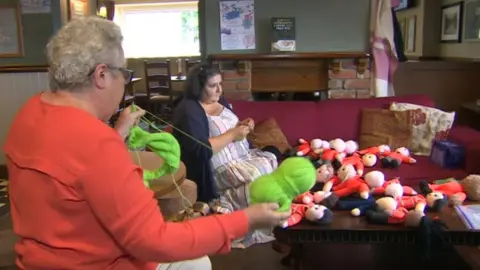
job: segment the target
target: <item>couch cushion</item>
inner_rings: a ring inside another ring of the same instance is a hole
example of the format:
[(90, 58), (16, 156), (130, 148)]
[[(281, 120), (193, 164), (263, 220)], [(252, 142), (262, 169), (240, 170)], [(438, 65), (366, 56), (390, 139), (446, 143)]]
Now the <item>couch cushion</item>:
[(359, 145), (360, 149), (365, 149), (371, 147), (385, 144), (390, 146), (393, 150), (400, 147), (409, 147), (412, 134), (412, 122), (411, 111), (391, 111), (387, 109), (362, 109), (361, 124), (359, 140)]
[(379, 108), (388, 109), (391, 103), (396, 102), (407, 102), (427, 106), (434, 106), (434, 102), (427, 95), (410, 95), (406, 96), (390, 97), (382, 98), (360, 99), (342, 99), (321, 101), (317, 103), (317, 117), (314, 125), (320, 134), (316, 135), (324, 139), (329, 140), (335, 138), (340, 138), (344, 140), (354, 140), (358, 141), (360, 126), (361, 110), (365, 108)]
[(386, 179), (391, 179), (395, 177), (400, 177), (402, 184), (407, 185), (414, 187), (418, 186), (421, 180), (426, 180), (430, 182), (435, 180), (444, 179), (451, 177), (458, 179), (462, 179), (468, 175), (467, 173), (460, 169), (454, 169), (456, 170), (442, 168), (435, 164), (430, 161), (429, 157), (421, 156), (412, 156), (417, 160), (417, 164), (401, 164), (399, 168), (395, 169), (387, 169), (381, 168), (378, 163), (374, 168), (368, 168), (364, 171), (368, 172), (373, 170), (377, 170), (382, 171), (385, 175)]
[(344, 99), (328, 100), (316, 102), (302, 101), (230, 101), (233, 110), (241, 120), (248, 117), (252, 118), (258, 123), (272, 117), (276, 120), (291, 145), (295, 145), (300, 137), (309, 140), (316, 138), (327, 140), (338, 138), (358, 141), (358, 136), (360, 124), (360, 117), (361, 109), (366, 108), (381, 108), (388, 109), (389, 105), (394, 102), (406, 102), (426, 106), (434, 107), (434, 101), (427, 95), (408, 95), (402, 96), (380, 98), (362, 99)]
[(255, 148), (263, 149), (266, 146), (274, 146), (279, 149), (281, 153), (284, 153), (292, 148), (289, 144), (284, 134), (274, 118), (270, 118), (266, 120), (256, 124), (255, 128), (252, 132), (248, 134), (247, 138)]
[(395, 103), (397, 102), (391, 104), (390, 109), (396, 111), (403, 111), (410, 110), (413, 114), (413, 133), (411, 147), (411, 152), (420, 155), (424, 155), (426, 156), (430, 155), (434, 138), (440, 140), (447, 139), (449, 132), (454, 122), (455, 116), (455, 112), (447, 112), (434, 108), (408, 103)]
[(315, 138), (317, 134), (318, 127), (315, 126), (317, 121), (322, 118), (316, 112), (316, 104), (313, 102), (271, 102), (267, 101), (261, 102), (237, 101), (231, 101), (232, 108), (235, 113), (240, 119), (244, 119), (250, 117), (258, 124), (259, 123), (273, 117), (287, 138), (290, 145), (296, 145), (299, 138), (304, 138), (308, 139)]

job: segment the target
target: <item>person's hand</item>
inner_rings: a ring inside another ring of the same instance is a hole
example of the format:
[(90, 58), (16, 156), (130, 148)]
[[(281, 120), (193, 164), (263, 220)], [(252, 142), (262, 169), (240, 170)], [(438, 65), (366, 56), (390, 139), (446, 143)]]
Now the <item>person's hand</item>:
[(129, 135), (130, 131), (131, 128), (138, 123), (141, 117), (145, 115), (146, 111), (142, 109), (137, 106), (136, 107), (134, 111), (132, 106), (136, 105), (132, 105), (123, 109), (120, 113), (118, 118), (114, 126), (114, 128), (124, 139)]
[(247, 126), (250, 130), (251, 131), (253, 131), (255, 126), (254, 121), (252, 118), (248, 118), (244, 120), (240, 122), (239, 121), (239, 125), (243, 125)]
[(239, 141), (243, 140), (247, 136), (250, 131), (249, 127), (245, 125), (240, 125), (236, 127), (235, 127), (229, 130), (233, 133), (234, 139), (235, 141)]
[(292, 212), (278, 212), (279, 205), (275, 203), (263, 203), (261, 204), (256, 204), (252, 205), (244, 210), (244, 211), (248, 218), (250, 228), (252, 229), (273, 228), (271, 227), (281, 226), (285, 223), (290, 216)]

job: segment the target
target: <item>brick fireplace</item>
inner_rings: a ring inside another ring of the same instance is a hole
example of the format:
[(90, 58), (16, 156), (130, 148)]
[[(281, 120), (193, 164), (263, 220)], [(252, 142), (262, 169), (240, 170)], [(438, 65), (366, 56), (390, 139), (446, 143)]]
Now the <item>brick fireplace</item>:
[(252, 100), (252, 93), (286, 93), (312, 93), (326, 90), (330, 99), (347, 98), (368, 98), (372, 96), (371, 89), (369, 56), (364, 53), (298, 53), (296, 54), (258, 54), (248, 55), (244, 54), (230, 55), (212, 55), (208, 58), (218, 65), (223, 74), (223, 87), (225, 95), (229, 100)]

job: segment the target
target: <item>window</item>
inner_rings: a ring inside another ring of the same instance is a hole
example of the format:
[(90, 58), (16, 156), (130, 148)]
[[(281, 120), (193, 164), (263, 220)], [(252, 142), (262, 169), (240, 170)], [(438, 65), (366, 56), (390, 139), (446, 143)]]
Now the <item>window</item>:
[(126, 58), (178, 57), (187, 56), (196, 56), (200, 55), (198, 13), (197, 2), (189, 2), (162, 3), (142, 4), (117, 4), (115, 8), (115, 14), (114, 21), (121, 27), (124, 38), (123, 48), (124, 47)]

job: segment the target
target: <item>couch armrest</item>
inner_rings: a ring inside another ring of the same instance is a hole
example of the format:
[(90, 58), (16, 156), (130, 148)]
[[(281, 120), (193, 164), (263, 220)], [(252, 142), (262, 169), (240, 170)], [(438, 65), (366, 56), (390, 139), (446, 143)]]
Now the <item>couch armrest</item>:
[(465, 172), (472, 174), (480, 174), (480, 132), (466, 126), (454, 126), (451, 130), (449, 134), (448, 139), (464, 147), (466, 152), (465, 155), (465, 159), (464, 168)]

